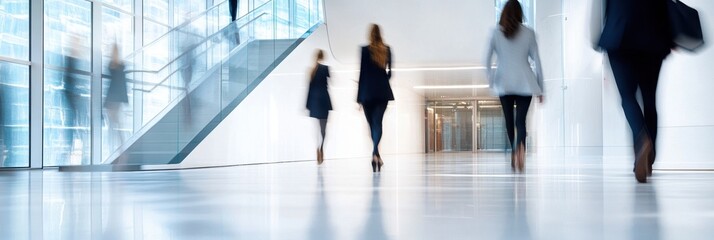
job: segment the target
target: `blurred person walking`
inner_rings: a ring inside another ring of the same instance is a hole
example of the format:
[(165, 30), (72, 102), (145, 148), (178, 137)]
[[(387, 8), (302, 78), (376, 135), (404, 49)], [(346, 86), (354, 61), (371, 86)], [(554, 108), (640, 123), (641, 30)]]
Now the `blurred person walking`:
[(79, 157), (81, 164), (89, 164), (89, 159), (84, 157), (86, 151), (90, 149), (89, 144), (89, 116), (88, 112), (89, 104), (89, 98), (81, 95), (89, 94), (87, 90), (84, 90), (79, 78), (74, 75), (79, 71), (78, 67), (80, 54), (80, 39), (77, 37), (71, 37), (70, 40), (69, 54), (65, 55), (65, 64), (66, 70), (63, 77), (64, 83), (64, 92), (67, 100), (68, 114), (65, 122), (67, 128), (66, 141), (69, 145), (68, 158), (71, 158), (71, 154), (74, 148), (74, 142), (75, 138), (79, 137), (82, 146)]
[[(511, 168), (522, 172), (524, 170), (526, 146), (525, 141), (527, 132), (526, 127), (527, 114), (533, 96), (537, 96), (540, 103), (543, 98), (543, 76), (535, 32), (522, 24), (524, 19), (522, 7), (517, 0), (508, 0), (502, 11), (498, 28), (493, 30), (486, 58), (486, 64), (489, 83), (491, 89), (500, 98), (512, 151), (511, 158)], [(493, 73), (492, 66), (492, 57), (497, 54), (498, 67)], [(535, 74), (529, 62), (529, 57), (535, 64)], [(516, 109), (514, 130), (514, 104)]]
[[(657, 136), (658, 120), (656, 105), (656, 91), (661, 67), (664, 60), (669, 54), (674, 46), (668, 15), (667, 0), (600, 0), (605, 2), (605, 22), (597, 46), (607, 51), (610, 64), (621, 99), (622, 107), (632, 132), (634, 153), (636, 158), (634, 165), (635, 179), (641, 183), (646, 183), (648, 175), (651, 175), (656, 153), (655, 146)], [(638, 88), (641, 93), (644, 112), (637, 100), (637, 92)]]
[(391, 48), (384, 43), (380, 29), (377, 24), (372, 24), (369, 36), (369, 45), (361, 47), (361, 61), (358, 88), (357, 101), (363, 108), (365, 116), (370, 128), (373, 145), (372, 160), (371, 164), (373, 172), (381, 171), (383, 163), (378, 147), (383, 133), (382, 122), (389, 101), (395, 100), (389, 81), (392, 75), (392, 57)]
[(315, 58), (315, 65), (311, 73), (306, 107), (310, 112), (310, 117), (315, 118), (319, 120), (321, 136), (321, 142), (317, 151), (317, 163), (321, 165), (324, 160), (324, 150), (323, 150), (326, 133), (327, 122), (329, 111), (332, 110), (332, 105), (328, 90), (328, 79), (330, 75), (328, 66), (321, 64), (324, 59), (324, 54), (323, 50), (317, 50)]
[(190, 14), (186, 14), (182, 34), (180, 39), (178, 39), (180, 48), (180, 54), (182, 54), (178, 61), (180, 65), (179, 67), (183, 84), (183, 90), (185, 94), (185, 98), (182, 102), (183, 117), (186, 122), (190, 125), (192, 121), (190, 88), (196, 62), (195, 49), (197, 45), (199, 36), (198, 31), (191, 25), (190, 18)]
[(236, 20), (237, 19), (238, 7), (238, 0), (229, 0), (229, 11), (231, 16), (231, 20), (232, 22)]
[(12, 90), (6, 82), (10, 74), (3, 63), (0, 63), (0, 130), (0, 134), (2, 134), (0, 149), (0, 167), (11, 166), (10, 162), (12, 162), (11, 157), (13, 143), (11, 133), (9, 126), (8, 126), (12, 118), (11, 116), (12, 112), (11, 109), (12, 105), (11, 103), (12, 99), (10, 99), (9, 94)]
[(108, 67), (110, 78), (109, 86), (107, 92), (104, 103), (109, 121), (109, 126), (111, 131), (112, 149), (119, 147), (125, 141), (120, 129), (122, 128), (121, 115), (124, 105), (128, 104), (127, 82), (125, 72), (125, 64), (120, 60), (119, 47), (115, 42), (112, 47), (111, 60)]

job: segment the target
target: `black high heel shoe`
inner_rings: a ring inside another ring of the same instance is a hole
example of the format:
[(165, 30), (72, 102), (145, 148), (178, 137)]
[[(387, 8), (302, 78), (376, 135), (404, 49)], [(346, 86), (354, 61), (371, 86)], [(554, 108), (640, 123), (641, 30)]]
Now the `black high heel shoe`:
[(516, 152), (514, 149), (511, 155), (511, 168), (513, 172), (516, 172)]
[[(376, 173), (377, 172), (377, 168), (378, 162), (376, 154), (374, 157), (373, 155), (373, 158), (371, 162), (371, 166), (372, 166), (373, 173)], [(381, 169), (381, 166), (380, 167)]]
[(381, 156), (377, 156), (378, 160), (378, 172), (381, 172), (381, 169), (384, 164), (381, 158)]

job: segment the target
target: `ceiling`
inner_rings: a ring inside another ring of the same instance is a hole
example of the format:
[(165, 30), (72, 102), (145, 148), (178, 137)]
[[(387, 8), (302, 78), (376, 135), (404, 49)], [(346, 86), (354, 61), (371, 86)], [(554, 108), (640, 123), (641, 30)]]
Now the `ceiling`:
[[(385, 42), (392, 47), (396, 83), (406, 87), (423, 87), (468, 86), (464, 88), (414, 90), (421, 91), (428, 99), (451, 98), (478, 98), (490, 96), (487, 89), (475, 89), (471, 87), (486, 85), (485, 72), (483, 68), (485, 52), (490, 31), (495, 25), (494, 1), (490, 0), (450, 0), (432, 1), (392, 0), (388, 1), (380, 0), (336, 0), (324, 2), (326, 15), (326, 31), (334, 60), (344, 66), (355, 68), (359, 60), (359, 46), (367, 44), (367, 34), (371, 23), (378, 23), (382, 29)], [(453, 68), (465, 66), (469, 68)]]

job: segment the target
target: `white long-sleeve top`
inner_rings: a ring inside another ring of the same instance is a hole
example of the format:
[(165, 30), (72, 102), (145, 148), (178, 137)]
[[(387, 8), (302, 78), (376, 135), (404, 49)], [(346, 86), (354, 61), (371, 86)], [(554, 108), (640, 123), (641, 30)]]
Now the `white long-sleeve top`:
[[(511, 39), (507, 39), (503, 32), (497, 28), (492, 31), (492, 35), (487, 53), (486, 60), (487, 76), (489, 81), (489, 85), (493, 93), (499, 96), (509, 95), (532, 96), (539, 96), (543, 94), (544, 90), (543, 76), (537, 43), (535, 34), (533, 30), (525, 26), (521, 25), (515, 36)], [(495, 54), (497, 57), (497, 67), (494, 73), (492, 66), (492, 59)], [(535, 74), (528, 59), (529, 57), (535, 64)]]

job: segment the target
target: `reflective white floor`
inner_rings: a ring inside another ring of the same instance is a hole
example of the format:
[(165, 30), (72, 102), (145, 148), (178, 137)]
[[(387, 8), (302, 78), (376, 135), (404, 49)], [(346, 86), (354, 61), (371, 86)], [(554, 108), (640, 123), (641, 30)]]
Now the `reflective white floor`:
[(714, 172), (657, 171), (649, 184), (637, 184), (631, 172), (631, 160), (626, 158), (604, 157), (598, 155), (570, 157), (551, 155), (530, 156), (526, 174), (512, 174), (504, 153), (456, 154), (386, 156), (382, 174), (372, 175), (368, 159), (328, 160), (321, 168), (310, 162), (180, 171), (105, 173), (67, 173), (50, 170), (38, 171), (0, 172), (0, 239), (335, 239), (632, 239), (711, 239), (714, 234)]

